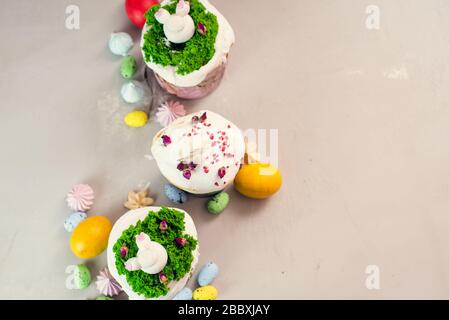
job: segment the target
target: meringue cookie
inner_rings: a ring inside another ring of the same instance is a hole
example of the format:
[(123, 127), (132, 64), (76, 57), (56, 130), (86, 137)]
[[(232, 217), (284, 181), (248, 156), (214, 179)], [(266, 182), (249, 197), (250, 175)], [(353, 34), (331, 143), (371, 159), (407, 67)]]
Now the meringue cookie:
[(141, 83), (137, 81), (129, 81), (125, 83), (124, 83), (121, 89), (121, 95), (124, 101), (128, 103), (136, 103), (140, 101), (143, 98), (144, 94), (144, 89), (142, 83)]
[(133, 45), (133, 41), (131, 37), (128, 33), (124, 32), (120, 32), (116, 33), (112, 33), (109, 40), (108, 45), (111, 52), (116, 55), (126, 56), (127, 54), (131, 49)]
[(89, 185), (85, 184), (79, 184), (74, 186), (67, 196), (66, 200), (69, 208), (76, 212), (85, 212), (91, 208), (93, 204), (94, 196), (94, 191)]
[(106, 268), (102, 270), (101, 270), (99, 274), (95, 283), (96, 287), (99, 291), (102, 294), (106, 296), (111, 296), (111, 297), (119, 294), (122, 290), (121, 286), (120, 285), (111, 275), (108, 269)]
[(154, 203), (154, 199), (148, 196), (148, 190), (142, 190), (137, 192), (131, 191), (128, 194), (128, 200), (124, 203), (124, 207), (125, 207), (130, 210), (136, 209), (152, 205)]
[(185, 116), (186, 112), (184, 106), (180, 103), (176, 101), (168, 101), (161, 104), (156, 113), (156, 121), (164, 127), (168, 126), (170, 124), (179, 117), (181, 116)]

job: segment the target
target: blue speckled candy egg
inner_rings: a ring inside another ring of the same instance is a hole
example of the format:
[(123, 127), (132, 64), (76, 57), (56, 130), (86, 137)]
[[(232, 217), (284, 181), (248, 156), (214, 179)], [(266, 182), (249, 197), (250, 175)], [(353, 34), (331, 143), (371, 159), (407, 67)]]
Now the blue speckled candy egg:
[(173, 299), (174, 300), (192, 300), (192, 296), (193, 294), (191, 289), (186, 287), (180, 291)]
[(166, 184), (164, 188), (165, 193), (168, 199), (173, 202), (178, 204), (182, 204), (186, 202), (187, 200), (187, 196), (186, 192), (183, 191), (170, 184)]
[(198, 282), (200, 286), (206, 286), (210, 284), (211, 284), (218, 274), (219, 270), (218, 265), (212, 262), (208, 262), (207, 264), (203, 266), (198, 275)]
[(116, 33), (112, 33), (109, 40), (108, 45), (111, 52), (116, 55), (126, 56), (133, 46), (133, 41), (131, 37), (128, 33), (124, 32), (120, 32)]
[(81, 222), (88, 217), (87, 216), (86, 213), (82, 212), (75, 212), (65, 219), (64, 223), (64, 227), (68, 232), (72, 232), (80, 222)]

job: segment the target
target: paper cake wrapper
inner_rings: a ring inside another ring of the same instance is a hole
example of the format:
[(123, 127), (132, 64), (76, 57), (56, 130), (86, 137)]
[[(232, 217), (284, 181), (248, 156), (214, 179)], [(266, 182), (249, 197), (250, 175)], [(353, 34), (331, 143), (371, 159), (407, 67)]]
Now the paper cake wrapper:
[(227, 65), (227, 61), (226, 61), (211, 71), (201, 83), (195, 86), (189, 87), (179, 87), (172, 84), (168, 82), (161, 77), (155, 72), (154, 73), (156, 79), (159, 85), (168, 93), (176, 96), (183, 99), (196, 99), (204, 97), (213, 92), (217, 88), (221, 81), (224, 75), (225, 70)]

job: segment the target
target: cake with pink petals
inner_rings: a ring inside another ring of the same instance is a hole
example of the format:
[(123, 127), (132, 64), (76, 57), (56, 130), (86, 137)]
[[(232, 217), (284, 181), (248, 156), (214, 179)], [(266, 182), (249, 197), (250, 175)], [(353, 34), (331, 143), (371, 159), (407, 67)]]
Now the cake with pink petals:
[(170, 183), (180, 189), (196, 195), (208, 195), (220, 192), (233, 182), (242, 162), (245, 152), (245, 142), (241, 130), (231, 121), (216, 113), (208, 110), (202, 110), (177, 119), (168, 126), (157, 133), (153, 139), (151, 151), (162, 174)]

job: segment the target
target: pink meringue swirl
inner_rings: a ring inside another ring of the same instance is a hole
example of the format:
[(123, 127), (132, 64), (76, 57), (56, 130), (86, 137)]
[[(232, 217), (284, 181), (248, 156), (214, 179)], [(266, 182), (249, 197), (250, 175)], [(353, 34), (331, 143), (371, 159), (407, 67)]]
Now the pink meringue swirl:
[(112, 296), (111, 297), (119, 294), (122, 290), (122, 289), (119, 283), (113, 278), (108, 269), (109, 268), (104, 268), (106, 269), (101, 270), (99, 274), (95, 283), (96, 287), (99, 291), (102, 294), (108, 296)]
[(85, 184), (79, 184), (74, 186), (68, 194), (66, 200), (69, 207), (74, 211), (78, 211), (85, 212), (91, 208), (93, 204), (94, 196), (94, 191), (89, 185)]
[(157, 122), (161, 124), (164, 128), (170, 124), (179, 117), (187, 115), (184, 106), (180, 103), (176, 101), (168, 101), (161, 104), (156, 113), (156, 118)]

